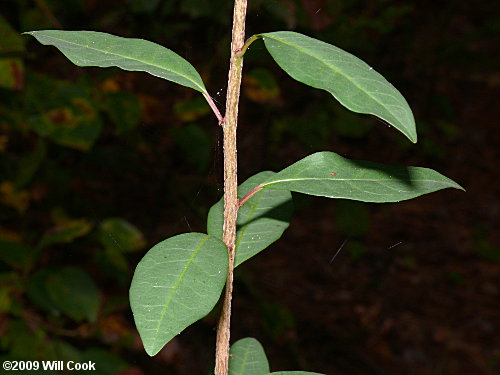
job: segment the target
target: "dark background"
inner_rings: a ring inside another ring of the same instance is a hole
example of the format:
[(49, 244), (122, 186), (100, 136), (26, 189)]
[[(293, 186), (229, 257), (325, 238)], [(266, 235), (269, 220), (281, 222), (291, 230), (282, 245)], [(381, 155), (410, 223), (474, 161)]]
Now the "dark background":
[[(328, 42), (359, 56), (385, 76), (407, 99), (415, 114), (420, 141), (415, 145), (377, 119), (347, 112), (329, 94), (295, 82), (277, 67), (259, 40), (246, 53), (238, 132), (239, 181), (263, 170), (278, 170), (318, 150), (332, 150), (348, 158), (433, 168), (461, 184), (468, 192), (446, 190), (398, 204), (367, 204), (294, 195), (295, 214), (282, 239), (236, 271), (232, 339), (256, 336), (266, 349), (272, 370), (305, 370), (331, 374), (416, 374), (421, 375), (500, 374), (500, 349), (498, 345), (499, 274), (497, 174), (498, 136), (494, 129), (499, 117), (498, 22), (493, 2), (433, 1), (250, 0), (246, 34), (291, 29)], [(128, 305), (128, 286), (135, 265), (150, 246), (174, 234), (205, 230), (206, 212), (222, 195), (221, 135), (215, 119), (197, 92), (144, 74), (110, 69), (76, 68), (55, 49), (39, 45), (33, 38), (12, 36), (23, 31), (51, 28), (96, 30), (154, 41), (180, 54), (197, 68), (222, 111), (226, 89), (232, 9), (231, 1), (180, 0), (123, 1), (70, 0), (8, 1), (1, 2), (0, 77), (0, 346), (5, 358), (46, 359), (90, 358), (107, 364), (98, 374), (207, 374), (213, 364), (215, 325), (220, 307), (177, 337), (157, 356), (151, 360), (140, 346)], [(95, 282), (100, 292), (97, 316), (88, 319), (67, 311), (64, 295), (85, 295), (84, 283), (71, 279)], [(110, 217), (127, 221), (135, 246), (120, 246), (120, 233), (105, 229)]]

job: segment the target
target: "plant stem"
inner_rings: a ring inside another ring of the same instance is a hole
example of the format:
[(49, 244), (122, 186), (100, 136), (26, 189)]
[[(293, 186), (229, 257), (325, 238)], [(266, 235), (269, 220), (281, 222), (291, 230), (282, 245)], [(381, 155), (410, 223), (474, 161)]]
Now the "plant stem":
[(216, 353), (215, 375), (228, 375), (230, 331), (231, 303), (233, 286), (234, 254), (238, 205), (237, 189), (238, 185), (237, 178), (237, 157), (236, 134), (243, 59), (238, 53), (243, 47), (244, 43), (247, 0), (235, 0), (234, 7), (230, 66), (228, 80), (228, 89), (226, 99), (226, 111), (223, 124), (224, 170), (224, 219), (223, 240), (227, 247), (229, 256), (229, 266), (223, 306), (217, 330)]

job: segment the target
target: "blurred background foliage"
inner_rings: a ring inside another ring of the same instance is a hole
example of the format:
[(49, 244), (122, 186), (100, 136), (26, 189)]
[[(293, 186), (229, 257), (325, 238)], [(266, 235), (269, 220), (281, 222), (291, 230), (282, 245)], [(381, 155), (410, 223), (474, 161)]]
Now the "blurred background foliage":
[[(267, 31), (295, 30), (340, 46), (372, 64), (404, 93), (416, 115), (420, 141), (414, 146), (376, 119), (347, 112), (326, 93), (297, 84), (277, 68), (259, 41), (253, 44), (246, 56), (239, 130), (240, 181), (262, 170), (277, 170), (317, 150), (332, 150), (348, 157), (388, 163), (429, 166), (453, 178), (468, 189), (467, 194), (447, 191), (397, 205), (374, 205), (295, 196), (297, 214), (283, 240), (237, 271), (233, 337), (255, 336), (265, 343), (273, 369), (298, 368), (334, 374), (499, 374), (500, 352), (496, 338), (499, 305), (498, 192), (493, 184), (498, 170), (498, 70), (499, 21), (490, 3), (377, 0), (250, 0), (246, 35)], [(149, 247), (167, 237), (187, 231), (204, 231), (207, 209), (221, 197), (221, 133), (210, 110), (198, 93), (140, 73), (75, 67), (53, 48), (41, 46), (20, 32), (47, 28), (86, 29), (151, 40), (170, 48), (189, 60), (199, 71), (222, 111), (225, 96), (232, 6), (231, 1), (179, 0), (3, 0), (0, 6), (0, 341), (1, 359), (92, 360), (98, 364), (96, 374), (208, 374), (212, 361), (217, 310), (174, 340), (152, 360), (143, 351), (128, 307), (128, 286), (135, 265)]]

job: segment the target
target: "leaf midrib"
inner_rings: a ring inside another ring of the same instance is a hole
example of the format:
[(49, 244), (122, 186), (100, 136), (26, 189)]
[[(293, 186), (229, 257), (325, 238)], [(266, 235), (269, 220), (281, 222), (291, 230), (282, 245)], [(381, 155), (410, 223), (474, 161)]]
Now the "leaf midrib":
[[(392, 179), (368, 179), (346, 178), (320, 178), (309, 177), (305, 178), (295, 178), (275, 180), (270, 182), (262, 183), (263, 187), (274, 184), (283, 182), (304, 181), (309, 180), (332, 181), (344, 181), (349, 182), (353, 181), (372, 182), (401, 181), (401, 180), (396, 178)], [(413, 179), (408, 182), (427, 182), (444, 183), (444, 182), (436, 180), (420, 179)]]
[(194, 252), (193, 252), (185, 266), (177, 281), (173, 287), (168, 297), (161, 315), (157, 325), (156, 330), (154, 337), (154, 342), (155, 347), (158, 339), (158, 333), (160, 329), (163, 320), (174, 295), (180, 283), (183, 279), (186, 272), (190, 265), (193, 261), (197, 254), (204, 244), (206, 242), (209, 240), (210, 236), (208, 236), (202, 240)]
[[(133, 58), (119, 54), (115, 52), (111, 52), (102, 50), (92, 47), (85, 45), (84, 48), (90, 49), (96, 51), (106, 54), (112, 55), (126, 59), (138, 62), (143, 63), (147, 65), (165, 70), (171, 72), (180, 76), (186, 79), (191, 82), (200, 89), (201, 93), (206, 93), (206, 89), (190, 78), (172, 69), (168, 69), (162, 66), (144, 61), (139, 59)], [(45, 36), (45, 38), (63, 42), (77, 46), (83, 46), (80, 44), (76, 43), (62, 39), (60, 39), (50, 36)], [(165, 47), (158, 45), (163, 48)], [(171, 51), (174, 53), (176, 52)]]
[[(310, 56), (318, 60), (325, 65), (333, 69), (337, 73), (344, 77), (362, 92), (363, 92), (381, 106), (385, 109), (395, 118), (392, 112), (383, 103), (378, 100), (368, 91), (363, 89), (345, 73), (341, 70), (333, 65), (330, 64), (316, 55), (308, 51), (293, 44), (287, 42), (281, 39), (271, 36), (268, 34), (262, 34), (281, 43), (285, 44), (300, 51), (305, 54)], [(338, 99), (338, 96), (333, 95)], [(403, 126), (402, 122), (399, 124)], [(396, 120), (397, 122), (397, 117)]]
[(247, 358), (249, 353), (249, 349), (251, 345), (251, 343), (248, 343), (246, 348), (244, 356), (243, 355), (242, 366), (241, 365), (240, 370), (237, 375), (244, 375), (245, 365), (246, 367)]

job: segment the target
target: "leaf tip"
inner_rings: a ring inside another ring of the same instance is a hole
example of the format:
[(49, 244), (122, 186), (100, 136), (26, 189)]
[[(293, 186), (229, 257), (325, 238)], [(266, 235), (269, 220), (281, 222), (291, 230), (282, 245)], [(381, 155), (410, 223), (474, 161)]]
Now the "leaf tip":
[(151, 339), (152, 338), (143, 337), (140, 332), (139, 332), (143, 345), (145, 352), (151, 357), (153, 357), (159, 353), (163, 348), (171, 339), (163, 344), (164, 345), (159, 345), (157, 340), (155, 339), (157, 338)]
[(147, 354), (151, 357), (155, 356), (161, 349), (162, 348), (158, 349), (154, 347), (151, 347), (144, 345), (144, 348)]
[(446, 188), (452, 188), (466, 192), (466, 189), (456, 182), (454, 180), (447, 178), (448, 182), (447, 186), (443, 187)]
[(455, 181), (452, 179), (445, 176), (444, 176), (446, 180), (447, 184), (446, 188), (452, 188), (466, 192), (465, 191), (467, 190)]
[(406, 134), (405, 134), (408, 139), (414, 144), (416, 144), (418, 140), (417, 132), (416, 132), (415, 128), (411, 130)]

